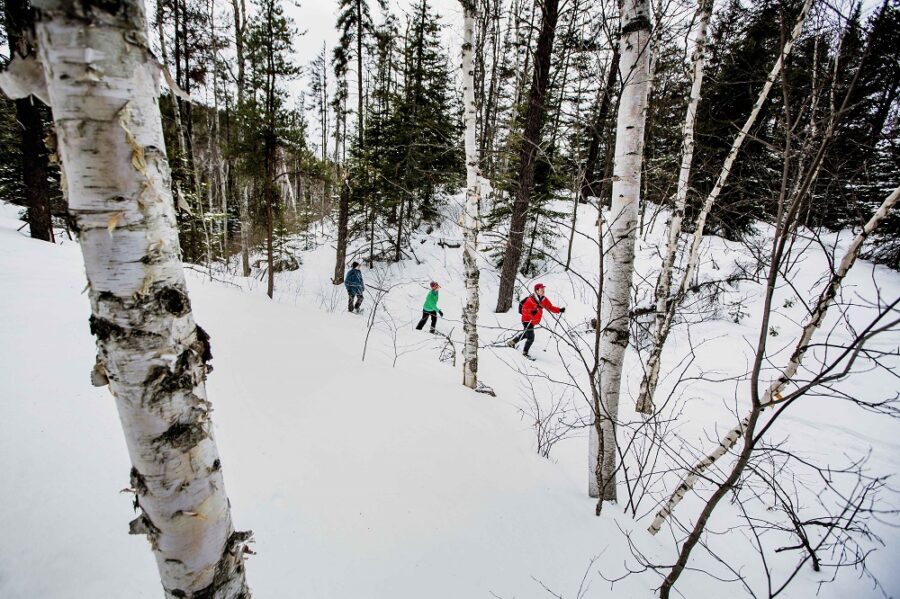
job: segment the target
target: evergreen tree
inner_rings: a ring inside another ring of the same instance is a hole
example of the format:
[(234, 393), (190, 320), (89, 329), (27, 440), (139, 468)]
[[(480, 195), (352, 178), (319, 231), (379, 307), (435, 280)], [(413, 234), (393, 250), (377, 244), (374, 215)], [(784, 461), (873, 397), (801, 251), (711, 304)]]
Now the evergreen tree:
[[(869, 27), (869, 53), (861, 76), (860, 91), (860, 121), (865, 125), (861, 128), (866, 135), (858, 150), (865, 156), (858, 180), (861, 193), (860, 202), (865, 208), (853, 224), (859, 225), (878, 208), (879, 196), (884, 196), (900, 179), (900, 62), (897, 58), (897, 49), (900, 45), (900, 1), (893, 0), (884, 7), (883, 17), (874, 17)], [(865, 257), (874, 259), (895, 269), (900, 269), (900, 217), (894, 212), (885, 219)], [(854, 187), (851, 181), (847, 187)]]
[(283, 86), (284, 81), (299, 75), (299, 69), (291, 62), (292, 42), (296, 32), (278, 0), (258, 0), (257, 13), (248, 25), (247, 47), (248, 69), (248, 88), (244, 106), (240, 108), (245, 126), (245, 135), (242, 141), (244, 159), (240, 167), (250, 179), (257, 182), (251, 208), (255, 222), (265, 222), (267, 246), (268, 295), (272, 297), (274, 290), (274, 240), (276, 221), (281, 215), (282, 203), (276, 180), (279, 148), (289, 144), (302, 146), (305, 134), (302, 116), (286, 107), (287, 93)]
[[(694, 178), (695, 202), (701, 202), (713, 186), (729, 149), (735, 133), (751, 110), (771, 66), (779, 54), (782, 43), (782, 21), (786, 27), (796, 19), (801, 3), (794, 0), (763, 0), (748, 11), (738, 0), (732, 0), (719, 15), (712, 28), (709, 62), (707, 67), (708, 83), (698, 108)], [(765, 218), (767, 211), (766, 199), (775, 197), (780, 183), (780, 158), (769, 151), (764, 140), (771, 140), (772, 115), (779, 110), (781, 94), (771, 94), (733, 166), (729, 180), (709, 216), (706, 226), (707, 232), (737, 239), (748, 233), (756, 220)], [(690, 227), (697, 205), (689, 203), (685, 223)]]
[(420, 216), (427, 219), (436, 218), (438, 207), (435, 202), (435, 189), (451, 182), (460, 183), (459, 173), (462, 168), (460, 106), (447, 58), (440, 44), (440, 26), (428, 0), (419, 0), (411, 17), (403, 51), (405, 86), (400, 100), (397, 104), (395, 114), (399, 127), (397, 145), (404, 147), (405, 188), (418, 194)]
[[(381, 259), (400, 260), (407, 237), (422, 219), (436, 220), (440, 209), (438, 191), (441, 187), (460, 183), (462, 166), (460, 106), (446, 56), (440, 42), (440, 24), (427, 0), (420, 0), (408, 18), (401, 46), (397, 45), (398, 27), (393, 17), (386, 18), (384, 25), (373, 33), (375, 41), (375, 62), (364, 136), (366, 146), (352, 145), (354, 194), (366, 198), (366, 202), (353, 202), (351, 212), (351, 235), (365, 235), (369, 240), (369, 260)], [(376, 230), (393, 230), (388, 239), (381, 239), (376, 252)]]
[(328, 73), (326, 51), (326, 47), (324, 43), (321, 53), (316, 56), (311, 65), (310, 74), (310, 94), (312, 101), (311, 107), (315, 112), (320, 124), (320, 136), (319, 140), (321, 160), (325, 162), (328, 158), (327, 152), (328, 142), (329, 110), (328, 93)]

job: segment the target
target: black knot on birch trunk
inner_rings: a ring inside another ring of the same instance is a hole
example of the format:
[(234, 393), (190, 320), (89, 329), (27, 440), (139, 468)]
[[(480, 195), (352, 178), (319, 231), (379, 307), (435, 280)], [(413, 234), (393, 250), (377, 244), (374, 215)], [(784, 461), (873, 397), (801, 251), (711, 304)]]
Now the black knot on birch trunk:
[(202, 362), (207, 366), (207, 371), (211, 373), (212, 367), (207, 364), (213, 357), (211, 351), (210, 336), (203, 328), (198, 325), (196, 327), (196, 342), (192, 345), (192, 349), (198, 353), (201, 357)]
[(154, 439), (154, 443), (161, 445), (165, 444), (173, 448), (177, 448), (187, 452), (202, 441), (207, 438), (207, 432), (201, 424), (194, 422), (186, 423), (176, 422), (160, 436)]
[(119, 13), (123, 8), (123, 2), (120, 0), (83, 0), (81, 2), (85, 9), (94, 9), (114, 15)]
[(156, 298), (162, 308), (171, 314), (178, 316), (182, 316), (190, 312), (190, 302), (188, 296), (180, 290), (174, 287), (165, 287), (156, 292)]
[(92, 315), (89, 320), (90, 326), (90, 331), (92, 335), (96, 336), (99, 341), (105, 341), (114, 336), (122, 336), (126, 333), (123, 328), (108, 320)]
[(140, 515), (129, 523), (129, 534), (138, 535), (146, 535), (154, 550), (158, 550), (158, 538), (161, 532), (159, 528), (153, 523), (144, 511)]
[(650, 20), (646, 15), (639, 15), (624, 26), (621, 31), (621, 36), (624, 37), (629, 33), (642, 30), (651, 31), (652, 27)]
[(169, 394), (179, 391), (192, 391), (197, 383), (193, 373), (192, 354), (191, 350), (185, 350), (176, 361), (172, 370), (163, 365), (156, 365), (150, 368), (144, 383), (147, 389), (151, 394), (151, 401), (156, 401), (160, 393)]
[(148, 489), (144, 476), (134, 467), (132, 467), (130, 473), (130, 485), (137, 495), (142, 495), (147, 493)]

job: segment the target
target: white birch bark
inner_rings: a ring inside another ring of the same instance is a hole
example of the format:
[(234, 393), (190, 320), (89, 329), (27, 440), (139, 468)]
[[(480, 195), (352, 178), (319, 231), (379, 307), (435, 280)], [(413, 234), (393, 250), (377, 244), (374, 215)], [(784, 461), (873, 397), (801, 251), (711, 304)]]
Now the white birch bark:
[(149, 51), (142, 1), (120, 0), (98, 4), (69, 0), (36, 0), (40, 18), (36, 26), (40, 61), (43, 65), (61, 158), (66, 172), (69, 209), (77, 225), (86, 271), (92, 312), (90, 328), (97, 339), (98, 355), (92, 380), (97, 386), (108, 385), (116, 403), (132, 463), (131, 486), (140, 515), (130, 524), (131, 533), (148, 535), (167, 597), (247, 598), (249, 594), (244, 575), (243, 555), (250, 533), (234, 532), (211, 422), (205, 387), (210, 338), (194, 323), (181, 266), (169, 172), (157, 99), (159, 67)]
[[(788, 363), (777, 378), (769, 385), (760, 401), (758, 410), (763, 410), (782, 400), (781, 393), (794, 378), (810, 345), (813, 335), (821, 326), (847, 274), (857, 260), (863, 244), (880, 223), (900, 199), (900, 186), (888, 195), (878, 210), (851, 242), (840, 263), (820, 295), (815, 307), (805, 323)], [(740, 423), (728, 432), (714, 451), (705, 457), (693, 467), (657, 514), (648, 530), (652, 534), (658, 533), (663, 524), (688, 491), (692, 489), (698, 477), (733, 447), (743, 435), (751, 417), (749, 413)]]
[(476, 117), (473, 45), (476, 7), (473, 0), (460, 0), (464, 10), (464, 17), (462, 55), (462, 64), (467, 185), (464, 220), (464, 247), (463, 258), (465, 274), (466, 302), (463, 313), (464, 335), (463, 385), (475, 389), (477, 385), (478, 358), (477, 353), (478, 345), (477, 318), (479, 307), (479, 283), (480, 273), (476, 262), (478, 225), (480, 197), (479, 174), (479, 159), (476, 144)]
[(697, 108), (699, 104), (705, 68), (706, 35), (714, 0), (700, 0), (697, 12), (697, 29), (693, 55), (692, 84), (683, 129), (682, 156), (675, 200), (669, 224), (667, 247), (656, 288), (656, 327), (653, 347), (641, 385), (636, 407), (637, 412), (650, 414), (653, 410), (652, 398), (658, 381), (660, 352), (665, 339), (660, 335), (666, 326), (667, 302), (670, 291), (672, 270), (675, 262), (685, 209), (694, 149), (694, 132)]
[(638, 210), (640, 200), (641, 176), (649, 78), (650, 7), (647, 0), (624, 0), (620, 44), (623, 85), (618, 112), (611, 207), (603, 245), (607, 250), (603, 275), (603, 295), (601, 308), (602, 332), (600, 344), (600, 395), (601, 413), (593, 415), (600, 420), (600, 434), (596, 426), (592, 426), (589, 454), (589, 496), (616, 501), (615, 471), (617, 458), (616, 429), (622, 368), (629, 337), (629, 310)]
[[(699, 256), (706, 220), (711, 210), (729, 177), (731, 170), (744, 141), (755, 122), (784, 63), (801, 31), (812, 4), (813, 0), (806, 0), (803, 6), (789, 38), (772, 68), (747, 120), (734, 140), (713, 189), (709, 193), (697, 218), (684, 273), (674, 296), (670, 300), (668, 288), (663, 296), (661, 288), (657, 287), (657, 310), (655, 339), (651, 355), (648, 359), (647, 374), (642, 382), (640, 395), (636, 407), (638, 411), (647, 413), (652, 412), (652, 398), (658, 378), (662, 349), (674, 320), (675, 313), (687, 290), (699, 264)], [(665, 302), (664, 311), (660, 313), (660, 298)], [(672, 232), (670, 228), (670, 245)]]

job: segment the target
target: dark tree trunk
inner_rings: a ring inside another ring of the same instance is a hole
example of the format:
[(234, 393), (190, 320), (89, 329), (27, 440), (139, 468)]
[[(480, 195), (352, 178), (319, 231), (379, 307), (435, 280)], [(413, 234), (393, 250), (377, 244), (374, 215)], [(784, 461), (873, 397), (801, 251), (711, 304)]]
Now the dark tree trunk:
[(619, 62), (619, 47), (617, 42), (614, 46), (614, 51), (607, 76), (606, 82), (591, 129), (591, 136), (584, 171), (584, 176), (581, 187), (578, 201), (585, 204), (587, 196), (597, 196), (601, 193), (600, 182), (595, 180), (595, 175), (599, 160), (599, 152), (600, 142), (605, 130), (611, 102), (611, 98), (618, 74)]
[[(49, 164), (48, 152), (43, 140), (44, 136), (43, 119), (36, 99), (30, 98), (15, 100), (16, 117), (21, 130), (22, 173), (27, 214), (31, 238), (54, 242), (50, 205)], [(34, 12), (28, 0), (6, 0), (6, 27), (11, 57), (17, 54), (23, 58), (35, 54), (30, 38), (34, 23)]]
[[(268, 263), (267, 268), (268, 273), (267, 282), (267, 295), (272, 299), (274, 292), (274, 258), (273, 253), (274, 215), (273, 205), (274, 203), (274, 184), (271, 180), (274, 170), (267, 174), (267, 181), (266, 185), (267, 189), (267, 259)], [(275, 168), (269, 164), (267, 167), (267, 171)]]
[(272, 299), (274, 292), (274, 279), (275, 267), (273, 243), (274, 229), (274, 206), (276, 198), (275, 184), (276, 146), (274, 123), (270, 123), (265, 138), (264, 148), (265, 164), (265, 184), (266, 218), (267, 237), (266, 241), (267, 259), (267, 295)]
[(535, 55), (535, 67), (530, 94), (520, 153), (520, 169), (511, 218), (509, 234), (503, 260), (496, 312), (506, 312), (511, 308), (517, 274), (521, 257), (523, 240), (529, 202), (534, 183), (536, 158), (546, 113), (545, 98), (548, 84), (552, 49), (558, 15), (558, 0), (544, 0), (542, 9), (543, 15), (542, 24)]
[(357, 20), (357, 34), (356, 38), (357, 52), (357, 74), (358, 108), (357, 123), (360, 153), (362, 152), (364, 144), (364, 105), (363, 82), (363, 36), (365, 31), (362, 18), (362, 0), (357, 0), (356, 4)]
[(404, 215), (404, 210), (405, 202), (401, 201), (399, 204), (399, 213), (397, 221), (397, 238), (395, 252), (395, 262), (399, 262), (401, 259), (402, 249), (402, 235)]
[(371, 269), (374, 265), (374, 247), (375, 225), (376, 217), (374, 201), (372, 205), (370, 221), (369, 225), (370, 227), (370, 237), (369, 256), (368, 265)]
[(267, 254), (268, 266), (267, 295), (272, 299), (274, 292), (274, 279), (275, 267), (273, 246), (274, 228), (274, 210), (276, 198), (275, 175), (277, 156), (276, 113), (276, 80), (275, 52), (272, 42), (274, 37), (273, 26), (273, 5), (268, 2), (267, 7), (268, 13), (267, 24), (269, 40), (266, 45), (267, 61), (266, 88), (266, 104), (267, 128), (265, 139), (266, 192), (267, 216)]
[(493, 140), (498, 110), (498, 103), (496, 99), (500, 87), (497, 82), (498, 73), (500, 38), (499, 27), (500, 13), (495, 0), (495, 4), (491, 10), (490, 20), (492, 32), (491, 36), (492, 42), (492, 60), (490, 85), (484, 107), (482, 125), (479, 154), (482, 158), (482, 167), (488, 179), (492, 179), (494, 175), (494, 159)]
[(43, 121), (39, 107), (29, 99), (21, 99), (15, 101), (17, 119), (22, 128), (21, 133), (22, 137), (21, 144), (23, 163), (23, 179), (27, 209), (27, 219), (30, 226), (30, 233), (32, 238), (53, 242), (54, 238), (52, 226), (50, 203), (50, 188), (48, 178), (49, 164), (48, 153), (43, 140)]
[(348, 229), (349, 211), (350, 191), (348, 183), (345, 179), (341, 184), (340, 189), (337, 240), (336, 262), (333, 283), (337, 285), (344, 282), (344, 274), (346, 258)]

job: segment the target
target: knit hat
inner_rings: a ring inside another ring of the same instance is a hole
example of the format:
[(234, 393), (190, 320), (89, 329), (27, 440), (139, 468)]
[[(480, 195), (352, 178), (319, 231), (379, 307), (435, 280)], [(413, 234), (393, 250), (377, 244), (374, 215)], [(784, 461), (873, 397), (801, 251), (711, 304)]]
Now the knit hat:
[(430, 286), (432, 289), (440, 287), (440, 285), (435, 281), (431, 281)]
[(352, 264), (352, 268), (356, 268), (360, 266), (359, 262), (354, 261)]
[(541, 283), (539, 283), (534, 286), (534, 288), (535, 292), (539, 290), (540, 289), (544, 289), (545, 287), (545, 285)]

